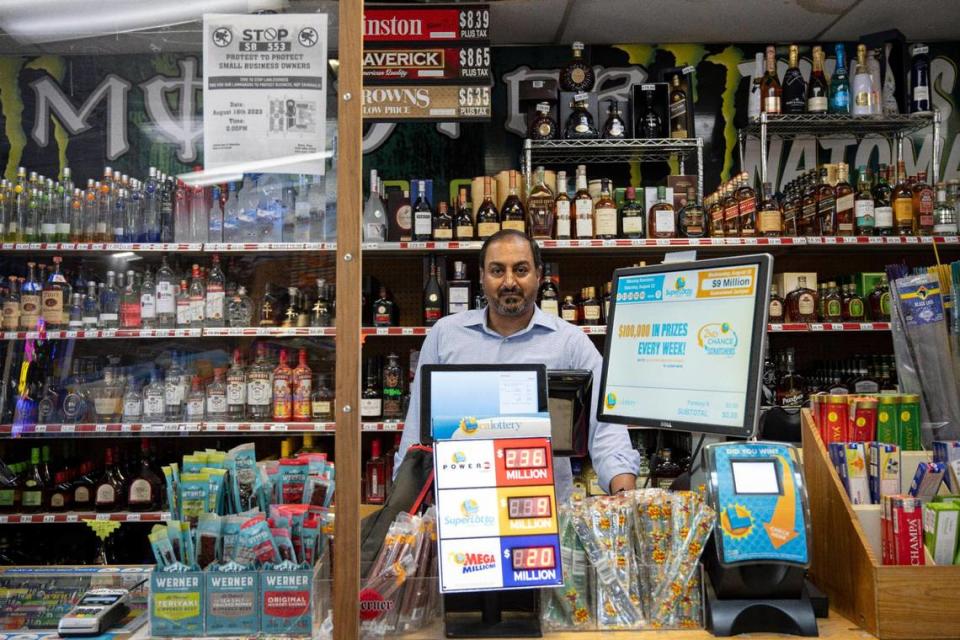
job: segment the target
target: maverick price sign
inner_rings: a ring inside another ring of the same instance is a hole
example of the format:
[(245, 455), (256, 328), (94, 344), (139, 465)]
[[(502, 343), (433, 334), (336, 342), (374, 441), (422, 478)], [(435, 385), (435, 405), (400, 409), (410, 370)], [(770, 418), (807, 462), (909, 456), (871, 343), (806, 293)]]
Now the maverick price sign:
[(551, 443), (550, 438), (512, 438), (508, 439), (436, 441), (434, 458), (437, 496), (441, 591), (445, 593), (470, 591), (518, 589), (562, 585), (562, 578), (557, 521), (557, 509), (553, 478)]
[(365, 49), (363, 61), (363, 78), (365, 84), (400, 83), (414, 81), (436, 82), (449, 84), (466, 83), (489, 83), (491, 76), (490, 66), (491, 62), (490, 47), (485, 45), (445, 47)]
[(365, 86), (363, 90), (363, 117), (370, 121), (422, 120), (427, 121), (436, 120), (448, 122), (463, 120), (489, 120), (491, 116), (491, 89), (487, 86), (399, 86)]
[(364, 42), (430, 42), (453, 41), (485, 41), (490, 39), (490, 12), (487, 4), (441, 5), (418, 5), (367, 5), (364, 10)]

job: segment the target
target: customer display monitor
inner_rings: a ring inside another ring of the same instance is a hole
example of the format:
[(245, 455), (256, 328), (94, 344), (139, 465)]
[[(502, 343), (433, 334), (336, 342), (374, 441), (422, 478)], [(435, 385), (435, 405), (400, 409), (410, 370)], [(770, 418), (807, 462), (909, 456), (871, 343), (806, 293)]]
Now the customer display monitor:
[(773, 257), (762, 254), (615, 270), (613, 277), (613, 296), (609, 314), (598, 411), (600, 421), (745, 437), (755, 433), (767, 307)]

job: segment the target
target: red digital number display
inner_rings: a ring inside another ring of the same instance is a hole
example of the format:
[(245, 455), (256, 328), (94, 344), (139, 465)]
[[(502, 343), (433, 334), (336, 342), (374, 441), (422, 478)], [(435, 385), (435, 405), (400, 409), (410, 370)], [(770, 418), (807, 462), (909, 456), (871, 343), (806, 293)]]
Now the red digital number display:
[(538, 518), (548, 518), (552, 516), (551, 502), (549, 496), (524, 496), (520, 497), (508, 497), (508, 518), (513, 519)]
[(550, 569), (555, 568), (555, 554), (554, 547), (551, 546), (541, 547), (518, 548), (512, 550), (512, 565), (515, 570), (542, 569)]
[(546, 468), (547, 464), (546, 459), (546, 449), (542, 447), (534, 448), (515, 448), (505, 449), (505, 469), (513, 469)]

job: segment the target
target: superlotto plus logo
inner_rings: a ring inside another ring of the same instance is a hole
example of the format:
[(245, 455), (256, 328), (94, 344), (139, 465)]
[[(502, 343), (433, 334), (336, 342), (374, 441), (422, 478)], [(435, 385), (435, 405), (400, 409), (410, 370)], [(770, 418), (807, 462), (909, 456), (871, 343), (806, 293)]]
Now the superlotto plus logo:
[(730, 323), (725, 322), (721, 323), (710, 323), (702, 326), (697, 333), (697, 345), (704, 350), (707, 355), (721, 357), (730, 357), (735, 354), (739, 343), (738, 335), (733, 329)]
[(482, 513), (480, 506), (477, 500), (471, 498), (467, 498), (460, 503), (458, 515), (446, 515), (443, 519), (444, 526), (453, 528), (464, 527), (492, 527), (496, 522), (496, 518), (491, 515)]
[(485, 553), (454, 552), (450, 555), (453, 563), (458, 566), (463, 574), (472, 573), (493, 569), (496, 567), (496, 559), (493, 554)]
[(670, 300), (689, 298), (693, 298), (693, 289), (689, 287), (686, 278), (682, 276), (677, 276), (671, 286), (665, 288), (665, 299)]

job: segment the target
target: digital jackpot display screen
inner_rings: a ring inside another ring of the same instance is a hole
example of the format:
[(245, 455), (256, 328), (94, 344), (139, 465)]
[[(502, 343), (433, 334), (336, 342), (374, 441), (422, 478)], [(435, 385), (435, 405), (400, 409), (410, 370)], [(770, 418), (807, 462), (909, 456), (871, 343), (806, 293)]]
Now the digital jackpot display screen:
[(507, 498), (508, 504), (508, 514), (510, 519), (543, 518), (548, 518), (552, 516), (551, 500), (549, 496), (520, 496)]

